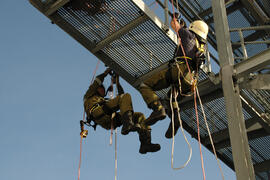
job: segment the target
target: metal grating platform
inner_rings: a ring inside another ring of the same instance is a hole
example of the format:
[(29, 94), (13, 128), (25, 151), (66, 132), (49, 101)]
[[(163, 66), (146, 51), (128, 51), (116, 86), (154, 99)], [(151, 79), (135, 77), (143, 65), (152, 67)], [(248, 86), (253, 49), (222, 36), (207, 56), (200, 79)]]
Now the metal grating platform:
[[(153, 73), (165, 67), (167, 62), (171, 59), (177, 41), (174, 33), (169, 29), (168, 33), (164, 29), (164, 23), (146, 5), (143, 0), (106, 0), (106, 10), (93, 16), (82, 10), (75, 10), (69, 2), (69, 0), (29, 0), (33, 5), (56, 24), (65, 31), (106, 64), (114, 69), (128, 82), (133, 86), (137, 88), (141, 81), (149, 76)], [(268, 42), (270, 39), (270, 28), (266, 25), (270, 25), (269, 10), (269, 4), (267, 0), (261, 0), (253, 1), (259, 5), (257, 6), (252, 5), (249, 0), (225, 0), (229, 26), (231, 30), (231, 37), (233, 51), (235, 59), (236, 78), (243, 79), (239, 84), (242, 88), (241, 95), (244, 118), (250, 147), (251, 156), (255, 171), (256, 179), (268, 180), (270, 176), (270, 120), (269, 116), (270, 110), (270, 90), (261, 86), (256, 91), (250, 81), (256, 81), (263, 75), (269, 78), (270, 51)], [(200, 76), (199, 90), (212, 134), (219, 158), (230, 167), (234, 170), (234, 166), (230, 141), (222, 87), (220, 80), (218, 75), (213, 75), (210, 79), (207, 74), (202, 72)], [(217, 43), (214, 28), (213, 14), (210, 0), (178, 0), (180, 11), (188, 21), (192, 21), (196, 19), (202, 19), (207, 22), (210, 27), (209, 42), (217, 51)], [(197, 132), (194, 109), (193, 99), (189, 98), (185, 98), (180, 103), (182, 111), (181, 116), (184, 122), (184, 127), (192, 136), (196, 138)], [(264, 41), (264, 44), (246, 44), (247, 58), (244, 53), (240, 43), (241, 41), (238, 31), (233, 31), (233, 28), (256, 26), (262, 26), (263, 25), (267, 27), (264, 29), (243, 31), (243, 39), (246, 41)], [(212, 151), (207, 131), (202, 118), (200, 116), (201, 132), (201, 137), (203, 145)], [(158, 95), (166, 101), (168, 88), (167, 90), (158, 91)], [(219, 65), (219, 60), (212, 55), (212, 60), (215, 60)], [(258, 14), (258, 12), (263, 12), (265, 16)], [(156, 0), (162, 6), (163, 2)], [(250, 77), (251, 72), (254, 76)]]

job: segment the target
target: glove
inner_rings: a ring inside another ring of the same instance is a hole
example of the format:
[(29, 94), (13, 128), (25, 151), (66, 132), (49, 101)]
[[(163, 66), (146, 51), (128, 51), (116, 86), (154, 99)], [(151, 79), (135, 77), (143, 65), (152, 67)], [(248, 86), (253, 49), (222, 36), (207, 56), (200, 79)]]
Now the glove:
[(180, 20), (181, 15), (178, 13), (174, 13), (173, 16), (174, 17), (178, 20), (179, 18)]

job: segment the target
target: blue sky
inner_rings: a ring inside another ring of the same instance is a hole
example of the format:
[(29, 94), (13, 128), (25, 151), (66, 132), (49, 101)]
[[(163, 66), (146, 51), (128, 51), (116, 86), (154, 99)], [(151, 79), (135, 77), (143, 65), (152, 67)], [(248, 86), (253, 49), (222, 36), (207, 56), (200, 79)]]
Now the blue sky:
[[(0, 0), (0, 15), (1, 19), (0, 30), (0, 126), (0, 180), (7, 180), (49, 180), (62, 180), (77, 179), (77, 175), (79, 159), (80, 131), (79, 122), (83, 114), (82, 98), (89, 85), (98, 59), (89, 52), (57, 26), (50, 23), (50, 21), (33, 7), (25, 0)], [(171, 140), (166, 139), (164, 135), (170, 120), (167, 118), (152, 127), (152, 141), (161, 145), (161, 150), (156, 153), (143, 155), (139, 154), (139, 143), (137, 134), (133, 133), (123, 137), (118, 128), (118, 180), (152, 179), (159, 180), (168, 179), (172, 180), (181, 179), (203, 179), (198, 144), (196, 140), (186, 133), (193, 149), (193, 155), (191, 161), (186, 168), (178, 171), (172, 170), (170, 166), (171, 150)], [(110, 132), (98, 127), (96, 131), (89, 129), (89, 134), (83, 143), (81, 179), (108, 180), (114, 178), (114, 146), (109, 146)], [(203, 148), (206, 175), (206, 179), (211, 180), (221, 179), (217, 163), (213, 155)], [(189, 153), (188, 147), (181, 133), (178, 133), (176, 138), (175, 155), (175, 166), (180, 166), (187, 160)], [(125, 90), (131, 94), (135, 111), (143, 112), (147, 117), (151, 111), (145, 105), (140, 94), (123, 80), (120, 80)], [(225, 179), (235, 179), (235, 173), (222, 163)], [(101, 63), (98, 73), (104, 72), (104, 67)]]

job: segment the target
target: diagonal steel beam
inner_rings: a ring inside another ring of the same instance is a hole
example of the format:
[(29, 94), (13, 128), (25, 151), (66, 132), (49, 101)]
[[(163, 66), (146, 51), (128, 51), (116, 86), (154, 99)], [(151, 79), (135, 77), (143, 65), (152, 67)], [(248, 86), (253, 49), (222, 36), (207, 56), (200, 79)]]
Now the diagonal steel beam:
[(52, 14), (58, 10), (60, 8), (69, 2), (71, 0), (57, 0), (56, 2), (51, 5), (52, 6), (45, 8), (47, 9), (44, 14), (47, 16), (51, 15)]
[[(148, 16), (148, 18), (152, 20), (155, 24), (155, 25), (161, 29), (164, 29), (165, 25), (160, 18), (158, 18), (152, 10), (147, 6), (143, 0), (132, 0), (132, 2)], [(171, 40), (177, 44), (177, 37), (175, 33), (170, 29), (167, 30), (169, 31), (164, 31), (164, 32)]]
[[(211, 15), (213, 12), (212, 11), (212, 7), (207, 8), (209, 9), (204, 10), (204, 11), (199, 13), (199, 16), (203, 18), (203, 17)], [(229, 4), (235, 3), (228, 8), (230, 8), (232, 6), (236, 6), (237, 5), (238, 7), (239, 1), (235, 0), (226, 0), (225, 5), (226, 6), (231, 5)], [(228, 9), (227, 10), (228, 12)]]
[(266, 23), (270, 22), (270, 19), (264, 12), (257, 3), (256, 1), (252, 0), (240, 0), (242, 3), (248, 10), (256, 20), (258, 23), (263, 25), (264, 24), (268, 24)]
[(247, 95), (242, 92), (241, 94), (242, 104), (243, 108), (253, 117), (257, 117), (258, 123), (260, 123), (265, 130), (269, 133), (270, 133), (270, 119), (267, 119), (269, 118), (263, 116), (263, 112), (261, 112), (257, 106), (251, 101)]
[(247, 59), (246, 60), (239, 63), (234, 66), (235, 72), (236, 77), (239, 78), (244, 77), (250, 74), (251, 73), (256, 72), (262, 69), (268, 65), (270, 64), (270, 49), (268, 49), (251, 57)]
[(41, 12), (44, 13), (45, 6), (44, 5), (40, 0), (29, 0), (30, 4), (31, 4)]
[(259, 74), (254, 76), (251, 80), (245, 81), (239, 84), (240, 88), (245, 89), (259, 89), (270, 90), (270, 74)]
[[(88, 50), (91, 52), (91, 51), (94, 47), (94, 43), (90, 41), (84, 36), (76, 29), (70, 24), (57, 14), (54, 14), (49, 17), (56, 25), (57, 25), (72, 37), (76, 40), (83, 46)], [(107, 65), (113, 69), (118, 72), (119, 75), (125, 79), (128, 83), (132, 84), (135, 82), (136, 78), (131, 75), (123, 68), (119, 65), (112, 59), (104, 53), (100, 51), (94, 54), (94, 55), (99, 59), (102, 61)]]
[[(242, 8), (242, 6), (240, 2), (239, 1), (230, 6), (226, 8), (226, 11), (227, 15), (228, 15), (232, 13), (241, 8)], [(210, 24), (214, 22), (214, 18), (212, 17), (211, 17), (205, 21), (207, 22), (205, 23)], [(212, 7), (211, 9), (211, 14), (212, 12)]]
[[(213, 142), (216, 143), (227, 141), (229, 141), (229, 128), (222, 130), (218, 132), (212, 134)], [(247, 130), (248, 133), (251, 133), (262, 129), (262, 126), (256, 121), (258, 121), (257, 117), (253, 118), (252, 118), (245, 121), (245, 123)], [(210, 139), (209, 137), (206, 137), (202, 143), (206, 146), (211, 144)], [(266, 133), (263, 129), (264, 134), (266, 135), (269, 133)], [(255, 136), (250, 136), (250, 138), (255, 138)], [(270, 133), (269, 134), (270, 136)]]
[(146, 15), (143, 15), (134, 20), (128, 24), (124, 26), (124, 27), (117, 31), (116, 31), (109, 36), (107, 37), (96, 45), (91, 51), (93, 52), (91, 53), (95, 53), (102, 49), (115, 40), (120, 38), (120, 37), (124, 35), (136, 27), (141, 24), (148, 19)]
[[(269, 132), (268, 134), (263, 128), (259, 129), (253, 131), (247, 132), (247, 136), (249, 141), (252, 140), (264, 137), (269, 136)], [(215, 147), (217, 151), (231, 146), (231, 143), (229, 138), (228, 138), (226, 139), (225, 139), (216, 143), (215, 142)], [(229, 136), (229, 131), (228, 133), (227, 131), (228, 134), (223, 134), (224, 136), (225, 137)], [(205, 145), (210, 147), (211, 145), (212, 144), (207, 144), (209, 145)]]

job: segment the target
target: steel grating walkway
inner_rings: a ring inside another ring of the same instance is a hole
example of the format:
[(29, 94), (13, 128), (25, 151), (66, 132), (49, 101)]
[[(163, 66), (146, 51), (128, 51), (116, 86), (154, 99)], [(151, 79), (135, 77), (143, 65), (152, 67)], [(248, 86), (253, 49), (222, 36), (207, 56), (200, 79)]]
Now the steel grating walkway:
[[(50, 20), (61, 28), (107, 65), (113, 68), (122, 77), (133, 86), (137, 88), (141, 81), (149, 76), (154, 72), (166, 67), (167, 63), (171, 58), (177, 41), (175, 34), (169, 29), (168, 33), (164, 29), (164, 23), (148, 7), (143, 0), (106, 0), (106, 10), (93, 16), (83, 10), (76, 10), (68, 0), (30, 0), (31, 4), (50, 19)], [(255, 171), (256, 179), (268, 180), (270, 176), (270, 121), (269, 117), (270, 107), (270, 90), (258, 90), (247, 88), (241, 90), (241, 96), (244, 116), (253, 164)], [(216, 82), (209, 78), (207, 74), (202, 72), (200, 76), (199, 90), (212, 134), (219, 158), (230, 167), (234, 169), (232, 154), (232, 150), (230, 142), (223, 92), (220, 81)], [(257, 1), (258, 6), (252, 6), (249, 0), (226, 0), (226, 7), (228, 18), (230, 28), (247, 27), (252, 26), (265, 25), (270, 24), (268, 2), (263, 0)], [(214, 29), (214, 23), (210, 0), (179, 0), (180, 12), (190, 21), (197, 19), (202, 19), (210, 25), (209, 42), (215, 50), (217, 45)], [(182, 120), (184, 121), (184, 127), (195, 139), (197, 134), (193, 101), (191, 98), (185, 98), (180, 103)], [(266, 66), (259, 66), (252, 73), (269, 75), (269, 57), (270, 53), (269, 44), (250, 44), (245, 45), (249, 56), (257, 55), (252, 59), (256, 60), (267, 56)], [(241, 40), (237, 32), (233, 31), (231, 33), (232, 46), (235, 59), (239, 66), (242, 67), (244, 52), (239, 43)], [(255, 41), (253, 40), (265, 41), (269, 40), (269, 30), (260, 30), (243, 31), (244, 41)], [(203, 117), (200, 114), (201, 134), (202, 144), (211, 151), (211, 146), (207, 131), (203, 121)], [(164, 99), (164, 103), (166, 104), (167, 93), (168, 89), (157, 92), (159, 96)], [(212, 55), (212, 60), (219, 64), (218, 58)], [(258, 15), (258, 12), (264, 12), (266, 16)], [(239, 76), (246, 76), (244, 69), (242, 75), (239, 71)], [(156, 0), (162, 7), (163, 2)], [(217, 74), (214, 79), (219, 79)]]

